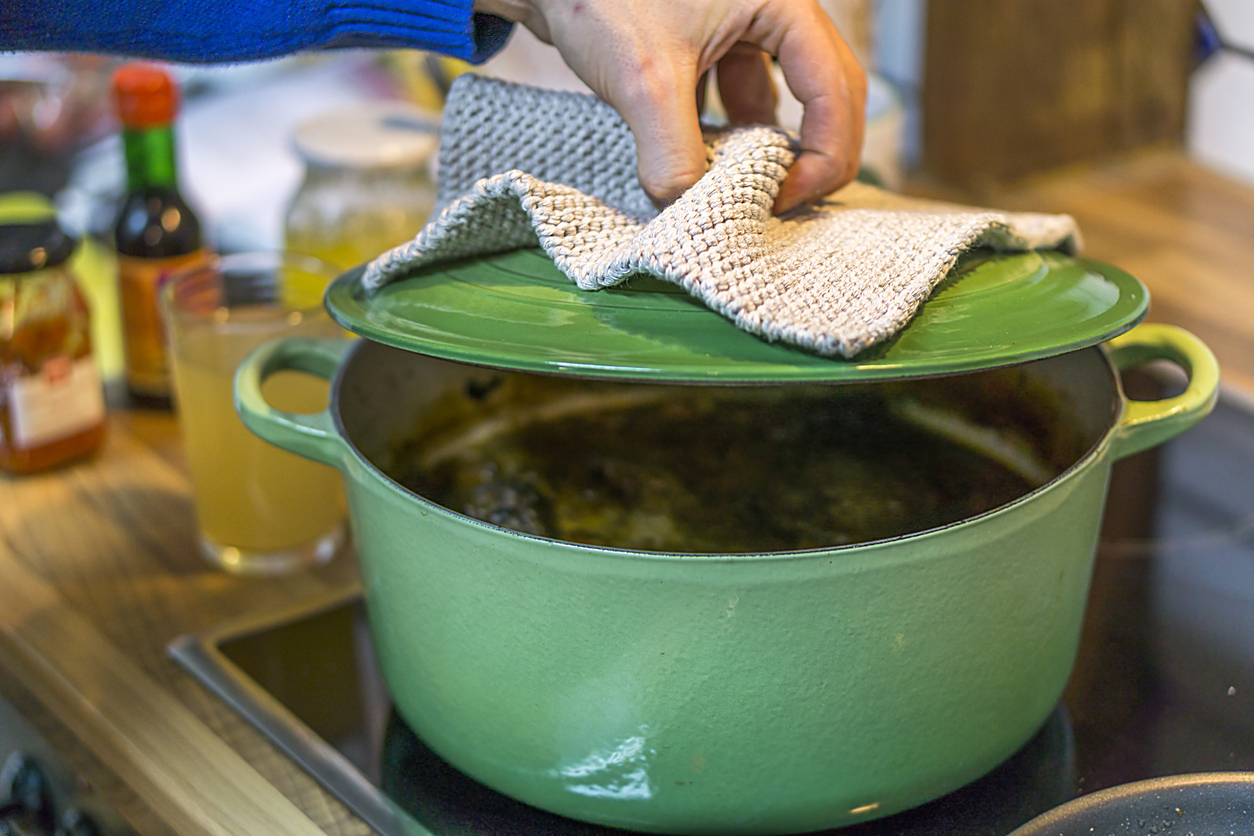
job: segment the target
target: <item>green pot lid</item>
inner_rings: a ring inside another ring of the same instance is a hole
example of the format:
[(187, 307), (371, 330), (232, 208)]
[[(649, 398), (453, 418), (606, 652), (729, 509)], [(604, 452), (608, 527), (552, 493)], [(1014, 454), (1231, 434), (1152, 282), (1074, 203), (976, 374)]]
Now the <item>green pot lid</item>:
[(735, 383), (848, 382), (943, 375), (1021, 363), (1098, 344), (1132, 328), (1148, 311), (1148, 291), (1137, 279), (1109, 265), (1052, 251), (1005, 254), (978, 252), (965, 256), (901, 333), (851, 359), (827, 358), (781, 343), (771, 343), (746, 332), (675, 285), (641, 276), (617, 287), (593, 292), (581, 291), (537, 248), (432, 267), (369, 294), (361, 284), (362, 266), (337, 277), (326, 293), (326, 305), (339, 324), (365, 338), (425, 355), (484, 366), (532, 372), (632, 380)]

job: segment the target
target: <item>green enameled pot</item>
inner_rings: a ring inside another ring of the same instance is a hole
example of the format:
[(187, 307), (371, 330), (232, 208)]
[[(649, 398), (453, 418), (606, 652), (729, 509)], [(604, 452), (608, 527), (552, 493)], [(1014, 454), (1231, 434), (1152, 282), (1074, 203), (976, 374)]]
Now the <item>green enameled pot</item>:
[[(279, 446), (339, 468), (345, 477), (376, 650), (397, 709), (424, 741), (456, 767), (498, 791), (562, 815), (613, 826), (656, 832), (722, 834), (807, 832), (888, 815), (947, 793), (988, 772), (1028, 740), (1056, 706), (1074, 662), (1111, 463), (1157, 444), (1201, 420), (1216, 400), (1219, 373), (1213, 355), (1190, 334), (1168, 326), (1143, 325), (1111, 342), (1022, 366), (1023, 379), (1054, 392), (1087, 451), (1057, 478), (1006, 506), (948, 526), (880, 542), (795, 553), (718, 556), (645, 553), (575, 545), (514, 533), (441, 508), (398, 486), (375, 465), (439, 395), (489, 371), (366, 342), (279, 341), (260, 348), (240, 369), (236, 385), (238, 410), (251, 430)], [(284, 368), (335, 379), (329, 411), (296, 416), (270, 408), (259, 393), (263, 379)], [(1116, 370), (1164, 358), (1189, 371), (1188, 389), (1175, 398), (1132, 402), (1121, 393)]]

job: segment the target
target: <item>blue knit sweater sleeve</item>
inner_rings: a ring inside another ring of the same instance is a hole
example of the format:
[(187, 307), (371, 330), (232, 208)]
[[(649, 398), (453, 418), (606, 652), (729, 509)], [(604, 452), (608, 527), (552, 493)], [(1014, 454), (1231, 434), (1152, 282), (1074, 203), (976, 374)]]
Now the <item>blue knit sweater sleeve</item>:
[(513, 25), (499, 18), (473, 12), (473, 0), (0, 0), (0, 50), (43, 50), (105, 53), (186, 62), (234, 62), (269, 58), (309, 49), (348, 47), (416, 48), (434, 51), (478, 63), (504, 45)]

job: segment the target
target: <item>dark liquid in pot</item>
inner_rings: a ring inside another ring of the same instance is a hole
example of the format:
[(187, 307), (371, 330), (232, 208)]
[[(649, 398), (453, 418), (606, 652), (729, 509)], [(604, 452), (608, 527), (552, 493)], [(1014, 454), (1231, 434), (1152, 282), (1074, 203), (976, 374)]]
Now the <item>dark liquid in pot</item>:
[[(880, 386), (793, 390), (685, 389), (679, 394), (595, 394), (572, 389), (546, 407), (527, 406), (470, 419), (473, 408), (450, 404), (398, 453), (390, 475), (410, 490), (454, 511), (510, 529), (564, 541), (637, 550), (702, 554), (780, 552), (874, 541), (930, 529), (977, 515), (1017, 499), (1060, 473), (1064, 465), (1041, 451), (1049, 443), (1018, 430), (1010, 432), (917, 399), (909, 388)], [(466, 404), (484, 396), (470, 391)]]

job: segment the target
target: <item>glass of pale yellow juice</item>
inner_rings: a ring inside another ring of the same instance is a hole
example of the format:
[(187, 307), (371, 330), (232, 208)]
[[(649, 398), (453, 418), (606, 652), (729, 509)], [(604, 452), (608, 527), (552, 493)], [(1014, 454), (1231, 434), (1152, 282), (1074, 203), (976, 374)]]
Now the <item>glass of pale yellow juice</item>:
[[(252, 349), (274, 338), (289, 336), (341, 338), (343, 333), (321, 306), (295, 307), (284, 302), (283, 288), (292, 281), (318, 277), (324, 287), (336, 273), (330, 265), (305, 255), (275, 252), (234, 254), (218, 257), (201, 266), (170, 277), (162, 292), (174, 374), (176, 403), (192, 482), (202, 549), (208, 560), (230, 573), (275, 574), (330, 560), (344, 542), (346, 529), (342, 486), (336, 470), (271, 446), (246, 429), (234, 410), (233, 382), (236, 369)], [(300, 414), (326, 409), (330, 391), (327, 382), (301, 373), (285, 371), (270, 377), (262, 391), (273, 407)]]

